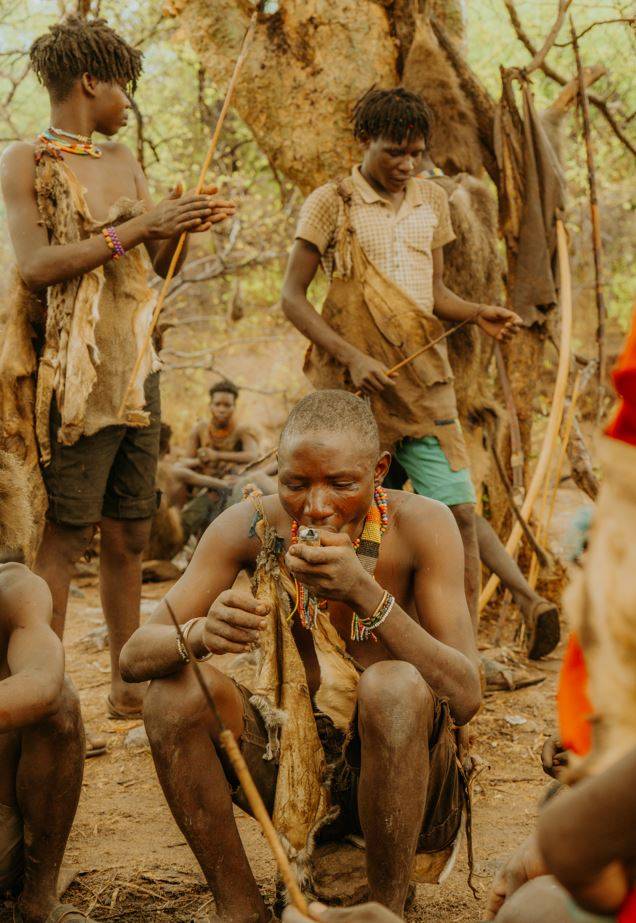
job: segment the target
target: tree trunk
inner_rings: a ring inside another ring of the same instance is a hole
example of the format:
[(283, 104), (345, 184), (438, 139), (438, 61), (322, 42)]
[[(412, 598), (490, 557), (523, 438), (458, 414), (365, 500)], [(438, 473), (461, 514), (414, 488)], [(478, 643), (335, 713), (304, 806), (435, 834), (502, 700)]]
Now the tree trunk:
[[(285, 0), (276, 14), (261, 17), (254, 43), (235, 94), (234, 106), (277, 171), (290, 178), (305, 194), (327, 180), (348, 171), (358, 155), (351, 133), (350, 120), (353, 102), (373, 85), (388, 87), (398, 84), (415, 29), (412, 0)], [(227, 84), (253, 7), (248, 0), (174, 0), (174, 10), (179, 12), (186, 34), (207, 72), (220, 89)], [(432, 8), (455, 34), (461, 34), (461, 0), (437, 0)]]

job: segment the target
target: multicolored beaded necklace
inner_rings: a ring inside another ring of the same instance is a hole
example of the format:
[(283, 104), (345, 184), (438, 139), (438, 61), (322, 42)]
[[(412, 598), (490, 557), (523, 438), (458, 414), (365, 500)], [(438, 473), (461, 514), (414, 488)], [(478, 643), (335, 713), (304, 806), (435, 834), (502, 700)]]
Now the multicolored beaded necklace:
[(100, 148), (93, 144), (89, 137), (50, 127), (46, 131), (39, 135), (38, 140), (51, 150), (52, 149), (57, 151), (85, 156), (90, 156), (94, 158), (100, 158), (103, 152)]
[[(373, 576), (379, 555), (381, 539), (388, 526), (388, 506), (387, 493), (383, 487), (377, 486), (374, 492), (374, 502), (366, 516), (362, 533), (353, 543), (357, 555), (366, 571)], [(327, 601), (319, 598), (295, 578), (296, 599), (294, 608), (290, 616), (290, 620), (297, 611), (302, 624), (306, 629), (311, 630), (315, 627), (319, 609), (327, 608)], [(291, 527), (291, 545), (298, 541), (299, 523), (293, 519)], [(354, 613), (352, 626), (355, 627), (356, 616)]]

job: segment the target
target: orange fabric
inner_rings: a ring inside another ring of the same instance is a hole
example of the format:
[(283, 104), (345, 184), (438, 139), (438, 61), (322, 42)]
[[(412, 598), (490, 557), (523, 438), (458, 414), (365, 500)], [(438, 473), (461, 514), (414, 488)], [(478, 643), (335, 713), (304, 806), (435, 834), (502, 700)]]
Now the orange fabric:
[(632, 325), (622, 354), (612, 375), (615, 388), (618, 394), (622, 399), (615, 417), (606, 430), (606, 434), (611, 437), (636, 446), (636, 309), (632, 318)]
[(581, 756), (586, 755), (591, 749), (591, 731), (589, 718), (593, 710), (587, 692), (588, 677), (583, 651), (575, 633), (572, 633), (569, 638), (563, 661), (557, 694), (557, 703), (561, 741), (563, 746)]

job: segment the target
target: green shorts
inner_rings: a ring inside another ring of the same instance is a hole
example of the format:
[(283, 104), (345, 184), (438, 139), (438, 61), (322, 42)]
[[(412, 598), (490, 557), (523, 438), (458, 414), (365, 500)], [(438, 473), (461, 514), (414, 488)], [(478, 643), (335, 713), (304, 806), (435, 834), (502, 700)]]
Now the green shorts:
[(159, 373), (150, 374), (145, 382), (146, 410), (150, 412), (150, 425), (143, 427), (109, 426), (90, 436), (81, 436), (72, 446), (63, 445), (56, 439), (61, 417), (54, 402), (51, 411), (51, 463), (41, 469), (49, 500), (48, 518), (57, 524), (79, 527), (97, 524), (104, 516), (116, 519), (145, 519), (153, 517), (157, 509), (156, 475), (159, 451), (160, 423), (160, 396)]
[(396, 448), (395, 457), (407, 474), (416, 493), (439, 501), (449, 506), (476, 503), (476, 495), (468, 467), (453, 471), (442, 449), (438, 439), (432, 435), (417, 439), (408, 438), (401, 441)]

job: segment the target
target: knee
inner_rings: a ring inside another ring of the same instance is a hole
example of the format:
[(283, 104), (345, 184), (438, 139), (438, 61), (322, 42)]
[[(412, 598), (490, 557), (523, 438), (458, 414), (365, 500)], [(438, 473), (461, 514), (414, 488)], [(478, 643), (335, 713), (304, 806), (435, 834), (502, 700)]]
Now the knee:
[[(156, 679), (151, 682), (144, 696), (143, 711), (144, 724), (151, 744), (160, 742), (168, 738), (173, 739), (191, 727), (201, 724), (207, 717), (207, 704), (190, 668), (185, 668), (178, 675), (161, 679)], [(215, 684), (213, 679), (207, 686), (216, 700)]]
[(54, 551), (56, 559), (68, 568), (72, 568), (87, 550), (93, 538), (95, 527), (91, 525), (78, 527), (62, 526), (47, 521), (41, 546), (38, 552), (38, 558), (48, 548)]
[(375, 664), (365, 670), (360, 679), (358, 689), (358, 703), (361, 734), (378, 735), (395, 740), (405, 734), (408, 739), (431, 730), (434, 712), (434, 699), (429, 686), (414, 666), (404, 661), (384, 661)]
[(117, 557), (127, 560), (140, 557), (148, 544), (152, 521), (148, 520), (119, 520), (114, 527), (102, 527), (102, 542), (103, 550), (112, 557)]

